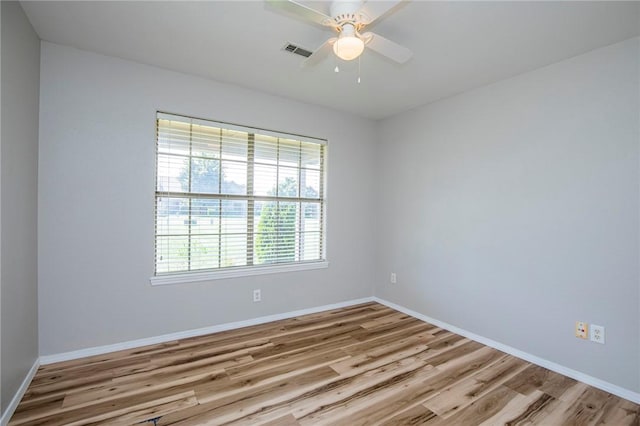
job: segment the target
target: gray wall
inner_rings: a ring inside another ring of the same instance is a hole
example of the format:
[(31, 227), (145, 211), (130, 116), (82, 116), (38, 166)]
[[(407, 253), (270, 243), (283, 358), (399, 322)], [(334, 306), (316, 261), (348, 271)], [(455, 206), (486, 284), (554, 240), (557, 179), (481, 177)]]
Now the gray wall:
[[(317, 306), (369, 296), (373, 277), (374, 237), (373, 227), (375, 144), (374, 122), (333, 111), (212, 81), (43, 42), (42, 65), (39, 190), (39, 266), (40, 354), (47, 355)], [(165, 286), (150, 286), (149, 277), (153, 274), (154, 218), (155, 110), (166, 111), (319, 137), (328, 139), (328, 259), (331, 265), (326, 269)], [(262, 303), (252, 303), (253, 288), (262, 288)]]
[[(635, 38), (402, 114), (379, 124), (381, 135), (378, 158), (381, 210), (376, 227), (379, 231), (375, 295), (510, 346), (634, 391), (640, 391), (640, 341), (636, 327), (639, 323), (639, 143), (640, 139), (639, 100), (639, 38)], [(606, 326), (606, 346), (574, 338), (573, 330), (576, 319)], [(388, 282), (391, 270), (397, 273), (398, 285)]]
[[(47, 43), (43, 43), (40, 137), (39, 255), (40, 353), (46, 355), (370, 296), (373, 281), (376, 295), (486, 337), (635, 391), (640, 390), (640, 335), (627, 327), (640, 321), (639, 259), (639, 42), (636, 38), (433, 104), (378, 123), (228, 85)], [(147, 281), (153, 270), (153, 200), (154, 118), (156, 109), (329, 138), (328, 269), (157, 287)], [(603, 346), (572, 337), (575, 319), (606, 326), (608, 343)], [(263, 303), (251, 303), (251, 289), (263, 289)], [(398, 273), (398, 285), (387, 284), (390, 271)]]
[(1, 6), (1, 46), (2, 52), (1, 75), (2, 107), (1, 150), (0, 154), (1, 258), (0, 288), (1, 296), (1, 370), (2, 408), (3, 412), (38, 356), (37, 235), (38, 102), (39, 94), (40, 41), (17, 2), (2, 1)]

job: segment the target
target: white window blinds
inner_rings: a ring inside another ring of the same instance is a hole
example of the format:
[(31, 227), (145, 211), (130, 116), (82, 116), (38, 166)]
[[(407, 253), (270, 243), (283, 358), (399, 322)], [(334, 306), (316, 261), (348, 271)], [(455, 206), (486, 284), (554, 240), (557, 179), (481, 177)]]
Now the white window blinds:
[(324, 261), (325, 165), (326, 141), (312, 139), (163, 113), (157, 113), (156, 191), (155, 196), (155, 275), (230, 268)]

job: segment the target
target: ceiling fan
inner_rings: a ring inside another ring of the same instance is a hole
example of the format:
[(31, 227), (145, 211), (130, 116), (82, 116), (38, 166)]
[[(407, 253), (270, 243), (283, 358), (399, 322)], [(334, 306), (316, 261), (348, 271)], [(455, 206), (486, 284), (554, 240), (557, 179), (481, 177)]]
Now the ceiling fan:
[(404, 63), (412, 57), (413, 53), (409, 49), (372, 32), (363, 32), (363, 30), (404, 0), (380, 1), (372, 1), (335, 0), (331, 3), (330, 10), (331, 16), (293, 0), (266, 0), (268, 4), (278, 9), (290, 12), (308, 21), (330, 28), (336, 32), (336, 37), (331, 37), (317, 49), (303, 62), (303, 66), (314, 65), (326, 57), (331, 49), (337, 57), (347, 61), (358, 58), (363, 52), (366, 47), (398, 63)]

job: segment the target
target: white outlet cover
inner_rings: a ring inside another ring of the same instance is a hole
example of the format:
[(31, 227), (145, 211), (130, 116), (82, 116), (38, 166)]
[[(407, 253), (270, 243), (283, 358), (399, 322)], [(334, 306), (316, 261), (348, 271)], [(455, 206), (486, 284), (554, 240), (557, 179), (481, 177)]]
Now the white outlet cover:
[(604, 344), (605, 344), (605, 328), (606, 327), (593, 324), (592, 324), (589, 331), (590, 333), (590, 340), (597, 343)]

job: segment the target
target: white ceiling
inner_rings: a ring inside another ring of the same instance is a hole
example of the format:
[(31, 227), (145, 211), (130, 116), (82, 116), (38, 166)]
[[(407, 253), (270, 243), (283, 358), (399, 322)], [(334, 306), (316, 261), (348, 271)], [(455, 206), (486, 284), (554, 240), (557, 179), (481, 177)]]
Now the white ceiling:
[[(22, 6), (39, 36), (44, 40), (222, 81), (314, 104), (330, 107), (374, 119), (384, 118), (427, 103), (547, 65), (640, 34), (640, 2), (433, 2), (415, 1), (400, 4), (370, 29), (411, 49), (415, 56), (404, 65), (398, 65), (367, 49), (361, 59), (362, 84), (357, 84), (357, 61), (341, 64), (341, 73), (334, 73), (335, 59), (331, 56), (312, 69), (301, 69), (302, 57), (281, 50), (285, 42), (293, 42), (313, 51), (331, 35), (330, 30), (313, 25), (279, 12), (259, 1), (165, 2), (22, 1)], [(328, 12), (328, 3), (316, 1), (302, 2)]]

